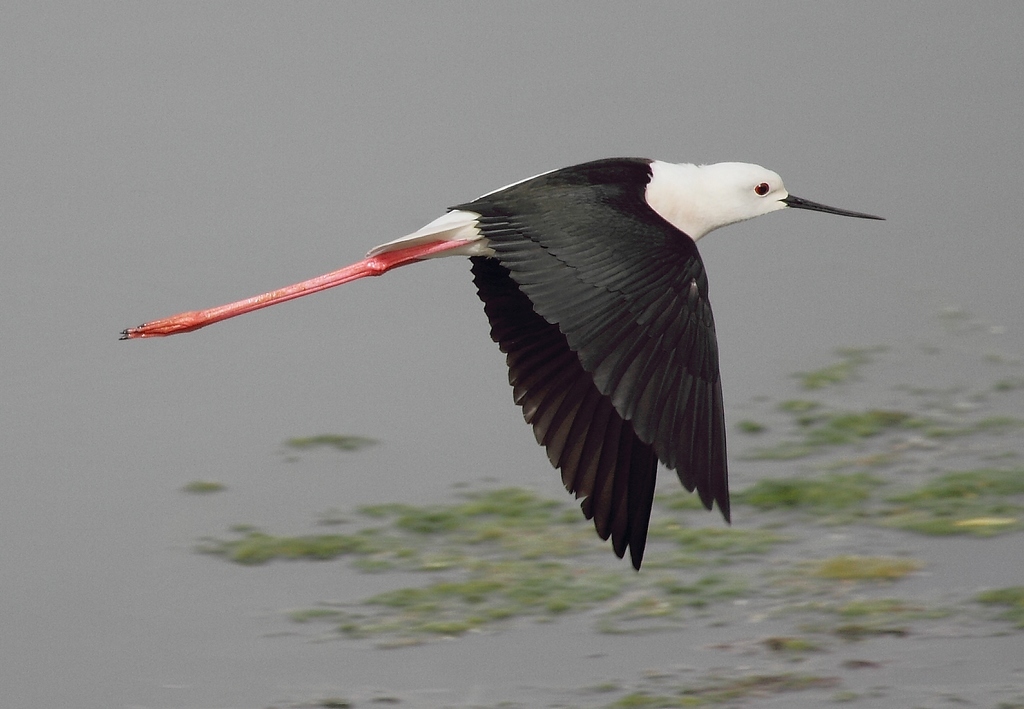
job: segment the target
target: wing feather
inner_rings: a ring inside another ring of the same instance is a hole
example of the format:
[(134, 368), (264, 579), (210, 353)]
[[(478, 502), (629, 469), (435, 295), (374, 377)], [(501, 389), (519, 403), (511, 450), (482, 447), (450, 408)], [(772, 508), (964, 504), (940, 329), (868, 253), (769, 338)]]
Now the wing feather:
[(491, 335), (507, 356), (511, 382), (527, 422), (532, 424), (538, 441), (546, 447), (550, 462), (560, 469), (567, 489), (583, 499), (582, 508), (603, 539), (611, 536), (617, 555), (623, 556), (627, 547), (631, 550), (631, 560), (638, 569), (642, 559), (656, 477), (657, 457), (651, 446), (640, 441), (630, 423), (622, 418), (608, 398), (600, 393), (559, 330), (539, 316), (506, 269), (493, 259), (473, 258), (474, 279), (491, 323)]
[(477, 226), (495, 257), (473, 259), (475, 280), (492, 326), (492, 336), (507, 355), (515, 397), (569, 489), (586, 498), (582, 506), (603, 537), (612, 536), (615, 551), (621, 556), (629, 545), (635, 566), (642, 557), (658, 459), (675, 470), (686, 489), (696, 490), (706, 507), (715, 502), (728, 520), (729, 512), (724, 415), (717, 345), (703, 264), (694, 241), (660, 217), (643, 199), (651, 164), (640, 159), (613, 159), (557, 170), (453, 208), (478, 213)]

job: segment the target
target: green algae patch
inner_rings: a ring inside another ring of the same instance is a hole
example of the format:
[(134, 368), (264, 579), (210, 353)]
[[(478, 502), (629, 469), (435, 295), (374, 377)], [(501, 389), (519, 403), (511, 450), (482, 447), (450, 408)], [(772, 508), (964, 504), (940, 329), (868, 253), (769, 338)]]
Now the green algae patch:
[(928, 535), (968, 535), (985, 537), (1024, 530), (1024, 469), (1012, 469), (985, 469), (947, 473), (910, 490), (882, 497), (876, 493), (887, 484), (881, 479), (865, 472), (845, 474), (831, 473), (816, 477), (797, 477), (760, 480), (746, 489), (733, 494), (734, 503), (750, 505), (760, 510), (792, 510), (819, 517), (826, 524), (862, 522)]
[(903, 599), (864, 599), (854, 600), (834, 606), (832, 612), (842, 621), (831, 629), (831, 633), (844, 640), (855, 641), (881, 636), (902, 637), (910, 634), (909, 623), (913, 621), (943, 618), (951, 616), (953, 612), (950, 608), (936, 607)]
[(736, 423), (736, 428), (742, 433), (750, 435), (756, 435), (764, 432), (768, 429), (765, 425), (753, 420), (742, 420)]
[[(1012, 393), (1022, 388), (1022, 377), (1000, 379), (980, 391), (970, 392), (955, 387), (939, 390), (897, 385), (893, 391), (928, 396), (926, 400), (918, 400), (914, 410), (906, 411), (892, 408), (872, 407), (859, 411), (837, 409), (825, 402), (803, 398), (784, 400), (776, 407), (792, 421), (790, 435), (774, 445), (748, 450), (743, 457), (749, 460), (793, 460), (828, 452), (835, 446), (865, 445), (873, 438), (886, 434), (905, 432), (940, 443), (953, 438), (983, 435), (1015, 434), (1024, 429), (1024, 418), (992, 410), (986, 401), (994, 393)], [(873, 354), (885, 348), (862, 348), (839, 351), (840, 361), (822, 369), (796, 375), (807, 389), (818, 389), (859, 379), (858, 368), (870, 362)], [(906, 450), (908, 442), (905, 437), (886, 452), (874, 454), (878, 465), (890, 465)], [(920, 444), (916, 442), (910, 446), (920, 449)]]
[(1024, 427), (1024, 419), (1002, 415), (985, 417), (974, 422), (957, 425), (929, 423), (922, 427), (924, 434), (931, 438), (939, 439), (974, 435), (979, 434), (993, 434), (997, 435), (1020, 430)]
[(753, 697), (763, 697), (797, 691), (833, 689), (841, 684), (840, 678), (790, 673), (757, 674), (734, 677), (712, 677), (701, 683), (686, 685), (656, 694), (643, 691), (631, 693), (606, 706), (610, 709), (624, 709), (638, 707), (694, 707), (724, 705), (734, 705), (739, 701)]
[(732, 600), (745, 596), (749, 591), (749, 585), (746, 578), (737, 575), (709, 574), (691, 583), (682, 582), (678, 576), (662, 575), (655, 579), (653, 584), (645, 582), (633, 583), (630, 592), (605, 605), (598, 622), (597, 631), (607, 634), (642, 634), (665, 631), (680, 627), (685, 621), (684, 610), (702, 611), (714, 604)]
[(783, 412), (798, 415), (806, 414), (822, 406), (821, 402), (803, 399), (792, 399), (781, 402), (778, 406), (778, 409)]
[(226, 490), (226, 486), (220, 482), (201, 480), (196, 480), (188, 483), (182, 487), (182, 491), (191, 494), (209, 494)]
[(849, 382), (856, 377), (860, 367), (870, 362), (872, 354), (886, 350), (881, 347), (870, 347), (868, 348), (843, 348), (835, 351), (840, 357), (840, 361), (820, 369), (795, 375), (800, 381), (803, 388), (810, 390), (822, 389), (826, 387)]
[(976, 600), (980, 603), (987, 605), (1000, 606), (1005, 608), (1000, 617), (1013, 623), (1016, 628), (1024, 629), (1024, 585), (987, 591), (977, 595)]
[(576, 524), (584, 520), (575, 510), (571, 516), (566, 514), (566, 506), (560, 502), (541, 498), (530, 491), (516, 488), (506, 488), (482, 493), (465, 494), (465, 501), (454, 505), (421, 506), (402, 504), (389, 504), (365, 506), (358, 510), (365, 516), (387, 521), (399, 529), (421, 535), (444, 535), (462, 531), (477, 541), (504, 536), (503, 529), (535, 529), (553, 525)]
[(942, 536), (965, 534), (975, 536), (988, 537), (1024, 529), (1024, 522), (1019, 514), (1011, 517), (986, 515), (982, 516), (964, 516), (964, 510), (956, 509), (942, 509), (943, 506), (936, 506), (928, 510), (906, 510), (898, 508), (889, 511), (880, 521), (882, 525), (927, 535)]
[(869, 499), (873, 490), (884, 485), (884, 481), (865, 473), (833, 474), (818, 478), (792, 478), (760, 480), (748, 488), (734, 495), (736, 501), (763, 510), (784, 509), (805, 511), (816, 514), (829, 514), (859, 505)]
[(783, 536), (762, 530), (748, 530), (729, 527), (689, 527), (674, 519), (662, 519), (651, 523), (647, 539), (670, 541), (676, 548), (667, 552), (656, 552), (644, 565), (654, 568), (681, 564), (688, 555), (692, 563), (708, 563), (713, 564), (728, 563), (730, 559), (762, 556), (777, 545), (788, 540)]
[[(716, 565), (758, 558), (786, 539), (770, 532), (719, 527), (696, 529), (668, 520), (652, 524), (643, 575), (608, 557), (608, 545), (595, 538), (592, 527), (572, 505), (543, 498), (528, 490), (509, 488), (462, 494), (458, 503), (432, 505), (384, 504), (361, 507), (349, 522), (368, 526), (350, 534), (276, 536), (251, 526), (237, 527), (234, 538), (206, 540), (200, 549), (241, 564), (256, 565), (278, 560), (323, 561), (345, 557), (355, 569), (367, 572), (403, 571), (423, 574), (422, 581), (374, 595), (362, 601), (294, 610), (290, 616), (297, 622), (328, 622), (349, 638), (373, 638), (386, 647), (414, 644), (440, 636), (458, 636), (513, 619), (552, 620), (564, 614), (592, 610), (602, 632), (645, 632), (682, 621), (682, 609), (703, 609), (746, 593), (745, 579), (714, 574), (683, 582), (678, 570), (689, 565)], [(680, 499), (668, 496), (669, 504), (680, 504)]]
[(1015, 391), (1020, 389), (1024, 389), (1024, 377), (1013, 377), (1001, 379), (995, 382), (992, 387), (993, 391), (1002, 393)]
[(332, 623), (341, 634), (353, 638), (377, 638), (382, 646), (399, 647), (418, 644), (434, 637), (454, 637), (517, 618), (529, 618), (540, 622), (549, 621), (565, 613), (582, 611), (618, 596), (629, 578), (625, 573), (578, 569), (558, 562), (506, 561), (475, 561), (451, 578), (433, 581), (423, 586), (401, 588), (374, 595), (358, 603), (293, 611), (290, 617), (297, 622), (326, 621)]
[(749, 585), (743, 577), (718, 573), (705, 575), (693, 583), (684, 583), (674, 577), (664, 577), (657, 580), (654, 584), (666, 597), (676, 599), (677, 606), (686, 606), (696, 608), (703, 608), (715, 602), (734, 599), (749, 593)]
[(831, 580), (854, 581), (893, 581), (898, 580), (920, 569), (923, 565), (915, 560), (890, 557), (874, 557), (843, 555), (816, 562), (812, 569), (812, 574), (817, 577)]
[(276, 536), (252, 526), (244, 526), (234, 529), (239, 537), (232, 539), (205, 539), (199, 551), (223, 556), (238, 563), (256, 565), (279, 559), (327, 560), (345, 556), (354, 557), (354, 562), (361, 570), (378, 572), (394, 569), (436, 571), (462, 567), (476, 555), (502, 554), (525, 559), (564, 558), (598, 546), (592, 538), (592, 530), (579, 513), (558, 502), (540, 498), (530, 491), (511, 488), (464, 495), (464, 501), (456, 504), (419, 506), (400, 504), (366, 506), (358, 510), (363, 523), (373, 525), (351, 534)]
[[(806, 633), (836, 637), (846, 641), (857, 641), (875, 637), (904, 637), (910, 634), (912, 622), (939, 619), (954, 616), (954, 610), (917, 601), (897, 598), (856, 598), (848, 601), (803, 601), (785, 610), (787, 614), (821, 614), (818, 618), (803, 622), (800, 627)], [(834, 587), (829, 589), (828, 596), (834, 597), (836, 593), (842, 591)]]
[(930, 535), (944, 535), (967, 534), (977, 536), (992, 536), (1024, 529), (1024, 469), (986, 469), (952, 472), (926, 483), (914, 490), (887, 498), (888, 505), (880, 514), (880, 524)]
[(834, 612), (840, 617), (849, 619), (882, 618), (890, 619), (894, 618), (907, 619), (930, 619), (946, 617), (952, 613), (949, 609), (941, 608), (932, 608), (922, 604), (911, 602), (903, 599), (883, 598), (881, 599), (864, 599), (850, 601), (839, 605), (834, 608)]
[(862, 439), (875, 436), (888, 429), (907, 426), (908, 424), (919, 425), (908, 412), (875, 409), (862, 412), (842, 412), (826, 414), (805, 420), (807, 444), (813, 446), (828, 446), (845, 445), (857, 442)]
[(1024, 469), (980, 469), (982, 470), (954, 472), (944, 475), (937, 479), (924, 485), (916, 491), (907, 495), (892, 497), (893, 501), (923, 500), (972, 499), (988, 496), (997, 496), (1024, 495)]
[(375, 637), (388, 646), (412, 644), (437, 636), (457, 636), (512, 618), (552, 619), (564, 613), (579, 612), (616, 597), (633, 577), (632, 569), (618, 568), (612, 571), (578, 562), (589, 555), (608, 554), (580, 513), (563, 503), (544, 499), (525, 489), (505, 489), (466, 493), (456, 504), (419, 506), (403, 504), (371, 505), (358, 510), (359, 520), (370, 526), (351, 534), (275, 536), (253, 527), (240, 527), (234, 539), (205, 541), (200, 550), (251, 566), (277, 560), (327, 560), (347, 556), (354, 567), (370, 573), (397, 570), (426, 573), (423, 583), (376, 594), (360, 602), (295, 610), (290, 616), (297, 622), (331, 622), (340, 633), (352, 637)]
[(829, 411), (816, 408), (806, 412), (792, 412), (795, 430), (799, 437), (770, 447), (755, 449), (744, 457), (753, 460), (788, 460), (802, 458), (836, 446), (848, 446), (893, 430), (919, 428), (927, 425), (928, 421), (904, 411), (873, 409), (861, 412), (841, 411)]
[(578, 511), (561, 502), (541, 498), (531, 491), (515, 488), (506, 488), (482, 493), (467, 493), (463, 502), (452, 505), (421, 506), (397, 504), (376, 505), (359, 508), (363, 515), (387, 524), (394, 531), (408, 534), (411, 542), (419, 547), (433, 543), (431, 554), (439, 548), (456, 547), (465, 555), (483, 554), (491, 551), (526, 559), (558, 558), (575, 556), (593, 545), (592, 528)]
[(351, 702), (342, 698), (332, 697), (328, 697), (317, 701), (313, 706), (325, 709), (350, 709), (356, 705)]
[(371, 517), (389, 518), (393, 525), (399, 529), (421, 535), (433, 535), (449, 533), (464, 527), (465, 518), (461, 517), (456, 507), (419, 507), (401, 504), (390, 504), (365, 507), (359, 510), (364, 514)]
[(360, 436), (331, 434), (322, 434), (306, 437), (299, 437), (287, 439), (283, 445), (294, 450), (309, 450), (319, 448), (332, 448), (336, 450), (346, 452), (359, 450), (377, 443), (375, 439)]
[(473, 563), (469, 572), (462, 578), (435, 582), (422, 587), (397, 589), (365, 599), (364, 605), (378, 607), (380, 612), (367, 616), (350, 615), (342, 629), (348, 634), (361, 636), (380, 633), (458, 635), (494, 622), (514, 617), (532, 617), (541, 621), (570, 611), (577, 612), (614, 597), (621, 592), (625, 579), (622, 573), (593, 571), (585, 573), (556, 562), (497, 561)]
[(761, 641), (764, 646), (773, 652), (779, 653), (796, 655), (822, 651), (821, 644), (804, 637), (781, 636), (767, 637)]
[(847, 641), (859, 641), (874, 637), (888, 636), (893, 637), (906, 637), (911, 633), (906, 626), (877, 623), (872, 624), (864, 623), (847, 623), (836, 627), (834, 631), (835, 635)]
[(278, 559), (330, 560), (347, 555), (358, 555), (362, 556), (387, 553), (400, 556), (402, 552), (400, 540), (381, 535), (369, 530), (350, 535), (273, 536), (258, 530), (247, 530), (240, 538), (229, 540), (207, 539), (198, 547), (201, 552), (223, 556), (237, 563), (245, 565), (259, 565)]
[[(860, 411), (835, 409), (819, 401), (800, 398), (782, 401), (778, 406), (779, 411), (789, 416), (791, 423), (790, 435), (774, 445), (749, 450), (744, 456), (747, 460), (795, 460), (825, 453), (838, 446), (864, 445), (871, 439), (882, 435), (905, 432), (936, 441), (958, 437), (1007, 434), (1024, 430), (1024, 418), (997, 413), (982, 417), (976, 414), (987, 394), (994, 392), (1013, 392), (1017, 386), (1017, 380), (1003, 379), (985, 390), (969, 396), (955, 390), (943, 391), (923, 390), (919, 393), (932, 395), (923, 408), (913, 412), (875, 407)], [(816, 390), (858, 379), (859, 368), (871, 361), (873, 354), (884, 348), (839, 350), (840, 361), (821, 369), (796, 375), (806, 389)], [(875, 454), (868, 465), (890, 465), (898, 459), (906, 446), (898, 444), (889, 451)], [(904, 391), (916, 392), (913, 388), (903, 387)]]

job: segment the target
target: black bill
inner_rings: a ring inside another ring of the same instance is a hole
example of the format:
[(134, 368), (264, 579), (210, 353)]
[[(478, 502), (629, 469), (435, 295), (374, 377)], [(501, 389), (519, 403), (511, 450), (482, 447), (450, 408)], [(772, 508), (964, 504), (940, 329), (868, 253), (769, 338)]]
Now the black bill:
[(879, 220), (884, 220), (883, 217), (831, 207), (791, 195), (781, 201), (790, 207), (793, 208), (815, 211), (850, 217)]

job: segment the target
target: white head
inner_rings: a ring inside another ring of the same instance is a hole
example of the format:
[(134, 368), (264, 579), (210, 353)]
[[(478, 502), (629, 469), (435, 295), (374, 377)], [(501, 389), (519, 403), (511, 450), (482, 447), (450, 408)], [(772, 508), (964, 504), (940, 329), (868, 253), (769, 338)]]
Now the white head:
[(696, 240), (717, 228), (790, 207), (861, 218), (880, 219), (880, 217), (833, 208), (789, 195), (779, 175), (760, 166), (747, 163), (727, 162), (708, 165), (676, 164), (652, 161), (652, 178), (646, 189), (646, 200), (655, 211), (674, 226)]

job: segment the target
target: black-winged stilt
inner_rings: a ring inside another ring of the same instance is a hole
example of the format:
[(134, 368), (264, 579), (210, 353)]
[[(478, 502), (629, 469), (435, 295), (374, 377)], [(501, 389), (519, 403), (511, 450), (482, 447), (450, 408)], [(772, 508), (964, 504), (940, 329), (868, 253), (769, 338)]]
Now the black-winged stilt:
[(777, 173), (747, 163), (678, 164), (635, 158), (610, 158), (555, 170), (513, 184), (457, 206), (418, 231), (372, 249), (364, 260), (323, 276), (225, 306), (183, 313), (122, 331), (122, 340), (189, 332), (215, 322), (432, 257), (470, 256), (475, 283), (491, 325), (491, 334), (507, 358), (514, 398), (568, 490), (583, 498), (582, 508), (603, 540), (611, 537), (615, 553), (621, 558), (629, 546), (633, 567), (641, 567), (659, 462), (676, 471), (685, 489), (696, 492), (709, 510), (715, 502), (726, 520), (730, 519), (724, 411), (717, 346), (706, 275), (695, 241), (717, 228), (788, 207), (868, 219), (881, 217), (833, 208), (789, 195)]

